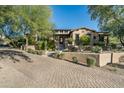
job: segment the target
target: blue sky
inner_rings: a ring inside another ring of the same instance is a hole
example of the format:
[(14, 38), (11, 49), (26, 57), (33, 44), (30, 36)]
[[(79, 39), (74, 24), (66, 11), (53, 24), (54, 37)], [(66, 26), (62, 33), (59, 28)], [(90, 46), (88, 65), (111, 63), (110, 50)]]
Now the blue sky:
[(98, 31), (98, 22), (96, 21), (92, 21), (89, 14), (88, 15), (88, 10), (87, 6), (81, 5), (51, 5), (50, 7), (52, 11), (52, 15), (51, 19), (52, 17), (52, 22), (55, 24), (55, 28), (62, 29), (71, 29), (83, 27), (87, 27)]

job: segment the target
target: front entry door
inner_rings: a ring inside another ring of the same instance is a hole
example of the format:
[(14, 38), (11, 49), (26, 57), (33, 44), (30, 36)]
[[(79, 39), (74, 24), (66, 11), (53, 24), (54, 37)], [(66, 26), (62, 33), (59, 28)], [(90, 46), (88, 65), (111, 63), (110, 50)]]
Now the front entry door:
[(60, 37), (59, 40), (59, 50), (63, 50), (65, 48), (65, 44), (64, 41), (65, 41), (63, 37)]

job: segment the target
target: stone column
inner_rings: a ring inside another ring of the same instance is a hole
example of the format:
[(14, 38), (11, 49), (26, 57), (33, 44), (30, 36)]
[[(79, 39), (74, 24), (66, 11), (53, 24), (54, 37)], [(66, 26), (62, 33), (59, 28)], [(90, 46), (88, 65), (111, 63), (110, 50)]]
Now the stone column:
[(106, 46), (108, 45), (108, 36), (104, 36), (105, 47)]
[(72, 38), (73, 40), (72, 45), (75, 45), (75, 34), (72, 33)]
[(58, 51), (59, 45), (59, 36), (56, 36), (55, 42), (55, 46)]
[(90, 45), (92, 48), (94, 40), (93, 38), (93, 35), (91, 33), (90, 38)]
[(69, 47), (68, 46), (68, 42), (66, 37), (65, 39), (65, 48)]
[(26, 41), (25, 50), (29, 49), (28, 48), (28, 36), (26, 34)]

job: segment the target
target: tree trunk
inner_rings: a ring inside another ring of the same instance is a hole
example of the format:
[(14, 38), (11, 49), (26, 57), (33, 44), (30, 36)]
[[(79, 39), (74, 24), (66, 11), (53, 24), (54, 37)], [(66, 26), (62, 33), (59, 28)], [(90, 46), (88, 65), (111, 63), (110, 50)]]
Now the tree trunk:
[(16, 48), (17, 48), (17, 47), (13, 40), (11, 42), (13, 47)]
[(123, 46), (124, 46), (124, 43), (123, 36), (120, 36), (120, 41)]
[(45, 47), (45, 55), (47, 55), (47, 40), (45, 40), (45, 45), (44, 43)]

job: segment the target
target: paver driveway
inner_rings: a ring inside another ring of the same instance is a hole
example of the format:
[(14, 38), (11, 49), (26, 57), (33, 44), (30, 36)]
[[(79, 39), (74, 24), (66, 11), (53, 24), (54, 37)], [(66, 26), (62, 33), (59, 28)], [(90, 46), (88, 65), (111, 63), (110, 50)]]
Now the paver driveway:
[(43, 56), (34, 55), (26, 53), (23, 53), (26, 55), (30, 57), (32, 61), (33, 62), (28, 62), (22, 58), (21, 58), (17, 55), (14, 56), (20, 60), (19, 62), (14, 62), (8, 57), (1, 59), (0, 64), (0, 87), (58, 87), (80, 87), (84, 88), (85, 87), (124, 87), (124, 75), (119, 75), (99, 69), (100, 68), (91, 68), (79, 65), (74, 64), (66, 61), (60, 60), (55, 59)]

